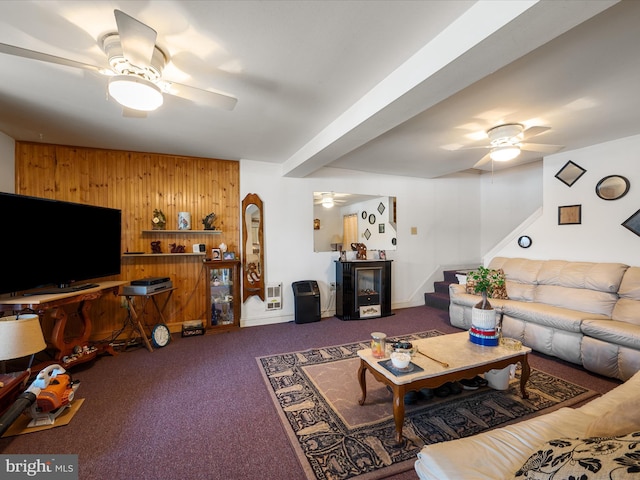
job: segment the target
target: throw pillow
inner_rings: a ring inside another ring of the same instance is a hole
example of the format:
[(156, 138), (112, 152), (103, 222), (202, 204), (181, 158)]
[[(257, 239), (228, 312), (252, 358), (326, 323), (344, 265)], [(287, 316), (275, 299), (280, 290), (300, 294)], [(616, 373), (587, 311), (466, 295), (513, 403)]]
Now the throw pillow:
[(614, 436), (625, 435), (640, 430), (640, 397), (628, 399), (622, 402), (614, 409), (607, 412), (592, 422), (587, 428), (585, 435), (589, 437), (604, 436)]
[(630, 474), (640, 474), (640, 431), (628, 435), (615, 437), (597, 437), (581, 439), (560, 438), (545, 443), (539, 450), (529, 457), (522, 467), (515, 474), (514, 479), (570, 479), (570, 478), (583, 480), (600, 479), (631, 478)]
[[(487, 293), (488, 298), (503, 299), (508, 299), (506, 287), (506, 278), (503, 269), (490, 270), (491, 276), (497, 280), (501, 280), (502, 285), (495, 284), (497, 282), (492, 282), (491, 286)], [(475, 288), (476, 282), (473, 278), (474, 271), (467, 273), (466, 288), (466, 293), (472, 294), (476, 295)]]

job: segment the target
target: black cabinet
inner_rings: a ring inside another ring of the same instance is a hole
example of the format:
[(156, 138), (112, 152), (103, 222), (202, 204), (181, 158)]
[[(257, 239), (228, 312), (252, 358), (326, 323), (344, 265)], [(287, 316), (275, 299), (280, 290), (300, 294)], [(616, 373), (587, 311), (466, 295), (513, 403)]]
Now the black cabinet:
[(336, 316), (343, 320), (352, 320), (381, 317), (393, 315), (391, 311), (391, 260), (357, 260), (355, 261), (336, 261)]

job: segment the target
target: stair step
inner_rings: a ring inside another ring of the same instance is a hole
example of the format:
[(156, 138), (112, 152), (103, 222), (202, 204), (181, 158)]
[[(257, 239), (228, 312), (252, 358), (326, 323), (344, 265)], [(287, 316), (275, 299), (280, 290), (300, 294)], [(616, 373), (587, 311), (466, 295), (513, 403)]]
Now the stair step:
[(448, 295), (449, 289), (449, 285), (453, 282), (447, 281), (437, 281), (435, 282), (434, 283), (434, 291), (438, 293), (442, 293), (443, 294)]
[(432, 293), (424, 293), (425, 301), (425, 305), (447, 311), (449, 310), (449, 306), (450, 300), (448, 294), (434, 292)]
[(444, 281), (452, 283), (458, 283), (458, 281), (456, 275), (459, 272), (456, 270), (448, 270), (443, 272), (444, 277)]

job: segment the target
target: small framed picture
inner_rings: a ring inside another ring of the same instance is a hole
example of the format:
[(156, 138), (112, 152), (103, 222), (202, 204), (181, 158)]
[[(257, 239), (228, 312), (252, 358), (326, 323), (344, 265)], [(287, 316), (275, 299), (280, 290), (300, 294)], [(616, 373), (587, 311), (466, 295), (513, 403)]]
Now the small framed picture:
[(221, 250), (218, 248), (213, 248), (212, 251), (212, 260), (222, 260)]
[(347, 255), (346, 251), (341, 251), (340, 254), (340, 261), (345, 262), (347, 261)]
[(570, 225), (581, 224), (581, 205), (571, 205), (567, 206), (558, 206), (558, 225)]
[(235, 260), (235, 252), (224, 252), (223, 255), (223, 259), (226, 260)]
[(386, 260), (386, 251), (384, 250), (380, 250), (379, 253), (379, 259), (382, 260)]
[(379, 233), (385, 233), (385, 224), (379, 224)]

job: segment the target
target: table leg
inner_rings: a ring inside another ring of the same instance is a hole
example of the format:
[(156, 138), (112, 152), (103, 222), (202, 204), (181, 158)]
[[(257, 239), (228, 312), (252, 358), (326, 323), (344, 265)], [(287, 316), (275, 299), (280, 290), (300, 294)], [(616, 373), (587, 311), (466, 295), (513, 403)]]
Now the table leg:
[(524, 355), (523, 359), (521, 361), (521, 368), (522, 366), (521, 373), (520, 386), (522, 398), (526, 399), (530, 397), (526, 389), (526, 384), (529, 378), (530, 374), (530, 367), (528, 363), (528, 356)]
[(138, 330), (140, 334), (145, 345), (149, 352), (153, 352), (153, 349), (146, 334), (135, 309), (134, 302), (132, 297), (126, 297), (128, 301), (129, 305), (129, 314), (131, 315), (132, 323), (134, 324), (134, 328)]
[(362, 395), (359, 401), (359, 405), (364, 405), (366, 398), (366, 376), (367, 365), (365, 361), (361, 359), (358, 374), (359, 383), (361, 387)]
[(393, 412), (396, 429), (396, 440), (398, 444), (403, 444), (403, 437), (402, 433), (404, 420), (405, 411), (404, 396), (404, 387), (400, 386), (393, 386)]

